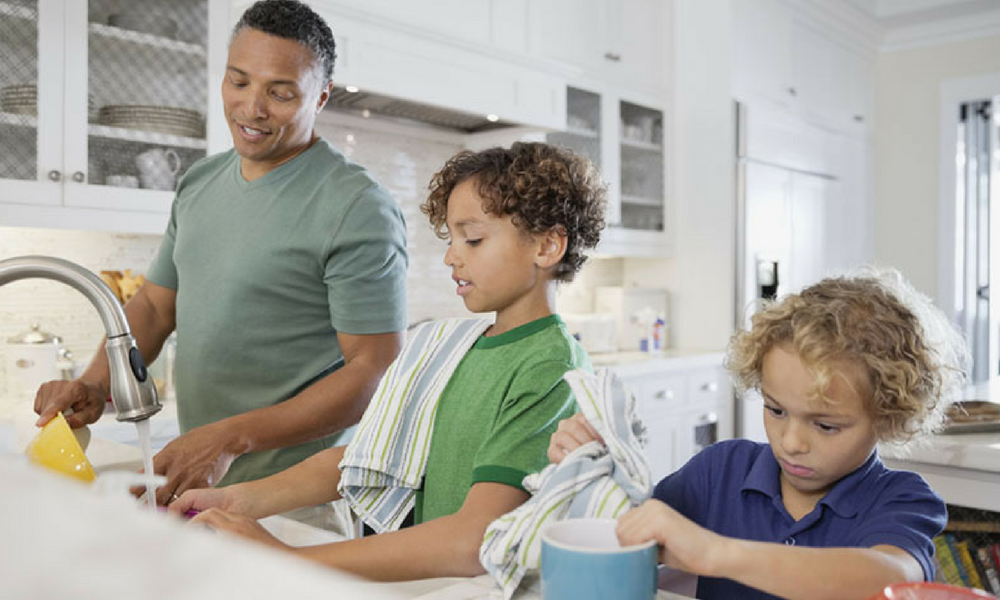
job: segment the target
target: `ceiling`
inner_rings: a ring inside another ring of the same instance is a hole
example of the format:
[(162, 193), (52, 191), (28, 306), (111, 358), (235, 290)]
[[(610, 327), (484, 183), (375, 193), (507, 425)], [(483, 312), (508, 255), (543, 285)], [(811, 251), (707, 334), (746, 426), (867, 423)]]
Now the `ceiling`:
[(1000, 0), (846, 0), (878, 23), (883, 32), (883, 49), (894, 49), (956, 41), (963, 39), (988, 35), (1000, 35)]

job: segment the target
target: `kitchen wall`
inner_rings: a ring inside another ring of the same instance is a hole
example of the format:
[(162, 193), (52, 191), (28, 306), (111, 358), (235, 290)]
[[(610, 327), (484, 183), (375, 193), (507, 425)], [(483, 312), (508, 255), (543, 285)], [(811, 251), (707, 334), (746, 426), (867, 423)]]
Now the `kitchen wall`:
[(725, 347), (733, 329), (734, 318), (735, 206), (735, 131), (731, 84), (731, 4), (727, 2), (676, 2), (674, 23), (675, 87), (673, 92), (674, 122), (674, 205), (676, 258), (661, 265), (664, 280), (673, 281), (671, 311), (672, 331), (669, 338), (673, 345), (689, 349), (718, 350)]
[(1000, 35), (973, 39), (961, 42), (880, 53), (877, 66), (878, 76), (875, 143), (875, 255), (879, 263), (898, 267), (920, 290), (935, 297), (942, 306), (950, 305), (949, 299), (941, 297), (941, 283), (938, 279), (939, 248), (940, 170), (941, 89), (951, 81), (1000, 72)]
[[(10, 283), (0, 288), (0, 369), (0, 396), (5, 389), (6, 369), (5, 342), (11, 337), (29, 330), (32, 323), (38, 323), (43, 330), (61, 336), (77, 361), (89, 361), (104, 332), (98, 313), (82, 294), (64, 284), (45, 279), (28, 279)], [(155, 255), (161, 236), (155, 235), (133, 235), (71, 230), (14, 228), (0, 228), (0, 257), (5, 258), (22, 255), (50, 255), (73, 261), (93, 271), (131, 269), (135, 272), (144, 273)]]

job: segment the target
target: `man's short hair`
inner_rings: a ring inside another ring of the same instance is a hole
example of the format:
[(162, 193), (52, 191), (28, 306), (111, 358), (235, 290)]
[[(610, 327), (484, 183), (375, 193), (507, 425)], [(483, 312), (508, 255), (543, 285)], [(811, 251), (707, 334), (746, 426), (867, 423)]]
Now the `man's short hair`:
[(334, 38), (331, 30), (323, 18), (306, 5), (296, 0), (260, 0), (245, 11), (233, 29), (233, 39), (243, 29), (250, 28), (275, 36), (296, 41), (312, 51), (322, 71), (324, 87), (332, 78), (336, 55)]

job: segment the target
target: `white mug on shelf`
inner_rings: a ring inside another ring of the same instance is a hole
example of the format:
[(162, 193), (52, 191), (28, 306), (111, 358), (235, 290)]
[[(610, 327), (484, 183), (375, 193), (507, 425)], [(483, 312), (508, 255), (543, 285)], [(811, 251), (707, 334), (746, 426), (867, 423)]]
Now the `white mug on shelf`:
[(153, 148), (136, 156), (135, 162), (140, 174), (140, 180), (143, 188), (149, 189), (166, 190), (174, 189), (176, 176), (181, 166), (181, 159), (174, 149)]

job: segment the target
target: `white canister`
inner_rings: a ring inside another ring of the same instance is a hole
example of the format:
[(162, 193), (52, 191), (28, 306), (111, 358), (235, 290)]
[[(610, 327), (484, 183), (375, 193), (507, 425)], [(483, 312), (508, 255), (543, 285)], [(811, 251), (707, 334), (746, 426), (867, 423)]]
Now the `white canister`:
[(32, 399), (42, 383), (61, 378), (60, 363), (60, 353), (62, 341), (58, 336), (42, 331), (37, 324), (33, 324), (30, 331), (8, 338), (5, 351), (7, 371), (7, 395), (17, 400)]

